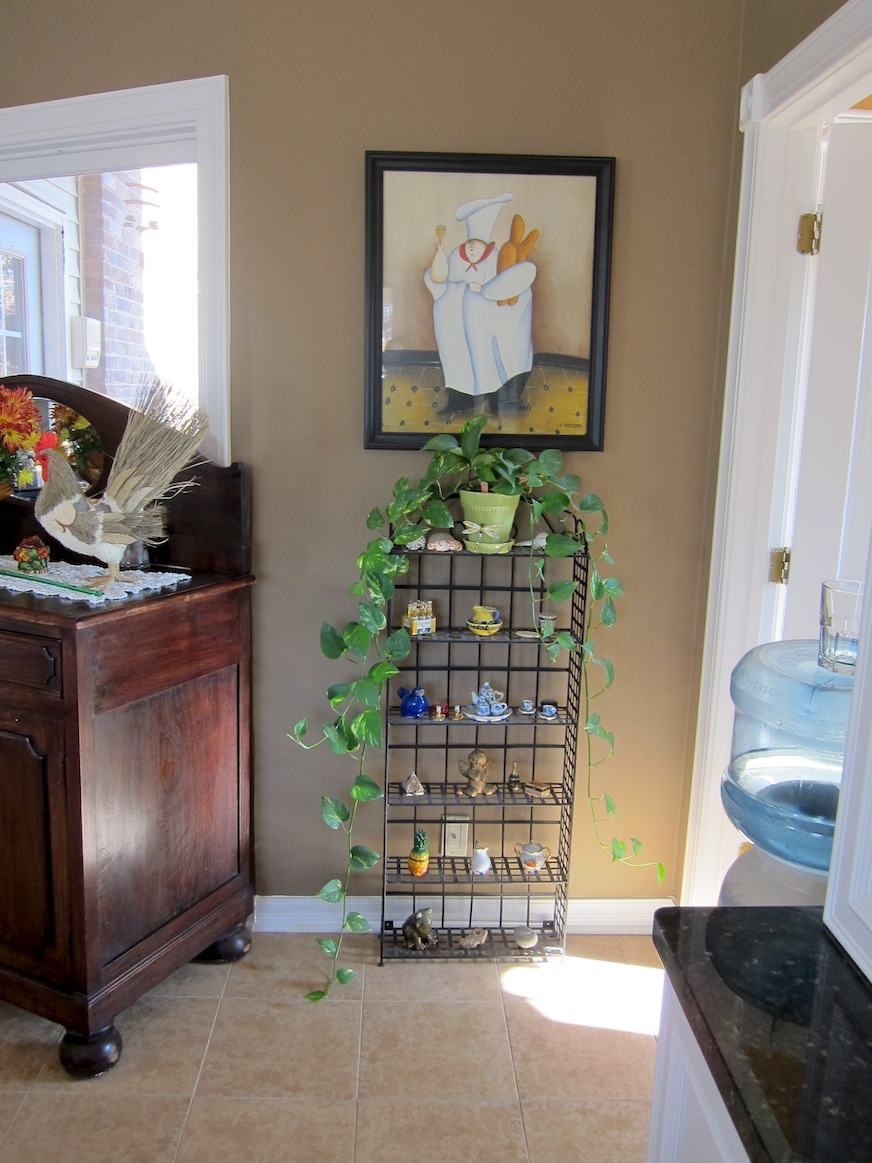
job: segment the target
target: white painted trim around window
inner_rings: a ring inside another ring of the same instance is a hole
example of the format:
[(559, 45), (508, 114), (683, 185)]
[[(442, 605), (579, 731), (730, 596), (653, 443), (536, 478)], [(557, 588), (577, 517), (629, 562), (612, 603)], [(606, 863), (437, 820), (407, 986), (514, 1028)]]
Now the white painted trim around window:
[(210, 416), (210, 435), (203, 452), (222, 465), (230, 462), (229, 351), (229, 105), (226, 75), (0, 109), (0, 183), (81, 173), (109, 171), (194, 161), (198, 165), (199, 303), (199, 358), (200, 402)]

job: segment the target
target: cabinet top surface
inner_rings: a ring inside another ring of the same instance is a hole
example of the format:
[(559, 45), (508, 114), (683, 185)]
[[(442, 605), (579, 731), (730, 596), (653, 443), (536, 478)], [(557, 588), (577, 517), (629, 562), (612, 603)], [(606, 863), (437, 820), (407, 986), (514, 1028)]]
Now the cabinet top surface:
[(872, 1072), (872, 987), (825, 929), (820, 907), (665, 908), (656, 912), (653, 941), (751, 1161), (827, 1161), (867, 1159), (872, 1136), (872, 1111), (867, 1096)]
[[(27, 623), (41, 623), (62, 628), (114, 616), (121, 617), (161, 604), (172, 604), (188, 596), (197, 597), (204, 596), (204, 591), (228, 590), (252, 585), (255, 579), (250, 575), (232, 576), (194, 571), (184, 573), (185, 580), (176, 585), (117, 600), (106, 601), (97, 605), (92, 605), (85, 601), (0, 589), (0, 621), (10, 624)], [(168, 567), (158, 567), (163, 573)]]

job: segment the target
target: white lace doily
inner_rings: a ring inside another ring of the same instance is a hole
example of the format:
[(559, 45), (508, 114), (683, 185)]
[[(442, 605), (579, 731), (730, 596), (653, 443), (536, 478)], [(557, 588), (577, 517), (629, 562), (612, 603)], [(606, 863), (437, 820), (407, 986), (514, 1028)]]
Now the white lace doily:
[(97, 605), (108, 601), (119, 600), (151, 590), (173, 586), (190, 581), (185, 573), (146, 571), (135, 569), (122, 571), (119, 580), (96, 592), (82, 592), (91, 589), (89, 583), (107, 568), (97, 561), (90, 564), (76, 565), (60, 562), (51, 562), (46, 573), (35, 575), (19, 572), (17, 561), (11, 556), (0, 555), (0, 588), (28, 592)]

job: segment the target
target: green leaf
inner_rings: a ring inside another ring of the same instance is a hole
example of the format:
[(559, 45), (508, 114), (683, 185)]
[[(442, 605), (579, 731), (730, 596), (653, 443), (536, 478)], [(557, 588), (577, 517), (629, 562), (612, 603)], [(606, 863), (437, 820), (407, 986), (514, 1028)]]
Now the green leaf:
[(611, 846), (612, 860), (614, 862), (624, 859), (626, 852), (626, 843), (617, 838), (613, 838)]
[(341, 634), (336, 628), (326, 622), (322, 624), (320, 634), (320, 644), (322, 653), (328, 658), (333, 659), (338, 659), (345, 651), (345, 643)]
[(358, 612), (361, 624), (373, 635), (377, 634), (386, 627), (387, 621), (385, 613), (377, 607), (365, 602), (358, 603)]
[(568, 600), (573, 594), (577, 588), (577, 581), (565, 580), (552, 583), (547, 589), (547, 595), (552, 601), (559, 602)]
[(539, 455), (536, 462), (538, 466), (541, 466), (541, 471), (551, 477), (558, 474), (563, 464), (563, 455), (559, 450), (553, 449), (545, 449)]
[(605, 592), (603, 580), (596, 569), (591, 572), (590, 585), (590, 596), (592, 601), (599, 601), (605, 597)]
[(350, 685), (350, 692), (357, 701), (367, 707), (378, 707), (380, 703), (380, 692), (378, 687), (368, 678), (360, 678)]
[(342, 801), (332, 797), (322, 796), (322, 817), (324, 821), (331, 829), (336, 830), (344, 823), (350, 819), (350, 810)]
[(338, 951), (338, 945), (332, 938), (318, 938), (318, 944), (326, 955), (331, 958), (335, 958)]
[(556, 663), (559, 659), (560, 651), (560, 644), (555, 640), (555, 641), (548, 643), (545, 648), (550, 657), (551, 661)]
[(337, 982), (341, 985), (347, 985), (359, 975), (356, 970), (349, 968), (341, 968), (337, 970), (336, 977)]
[(337, 877), (326, 883), (317, 894), (317, 898), (329, 903), (340, 903), (345, 895), (341, 881)]
[(360, 773), (356, 778), (350, 790), (351, 799), (361, 802), (365, 802), (383, 798), (383, 793), (381, 787), (367, 775)]
[(382, 715), (379, 709), (370, 708), (356, 715), (350, 725), (351, 730), (356, 738), (366, 744), (378, 748), (382, 746)]
[(293, 735), (296, 740), (301, 740), (308, 734), (308, 723), (306, 718), (303, 718), (296, 723), (293, 729)]
[(332, 706), (337, 707), (348, 697), (352, 689), (352, 684), (348, 683), (332, 684), (327, 690), (327, 696)]
[(423, 516), (428, 525), (438, 529), (452, 529), (454, 525), (454, 518), (450, 511), (445, 503), (437, 499), (433, 499), (423, 510)]
[(594, 493), (588, 493), (579, 501), (579, 510), (586, 512), (605, 512), (603, 503), (600, 497)]
[(542, 512), (547, 512), (552, 513), (566, 511), (570, 506), (571, 500), (568, 494), (558, 489), (551, 489), (542, 497), (541, 506)]
[(405, 545), (417, 540), (426, 530), (417, 524), (409, 522), (403, 522), (396, 527), (394, 533), (394, 540), (396, 544)]
[(605, 593), (612, 597), (620, 597), (624, 595), (624, 588), (622, 582), (615, 578), (610, 578), (603, 581), (603, 588)]
[(348, 593), (353, 596), (363, 596), (365, 593), (365, 584), (363, 580), (359, 580), (348, 587)]
[(447, 433), (442, 433), (433, 437), (422, 446), (422, 451), (442, 452), (458, 448), (458, 443), (456, 438), (453, 434)]
[(387, 659), (391, 661), (401, 661), (407, 657), (411, 649), (411, 640), (408, 632), (404, 629), (398, 629), (391, 634), (386, 641), (385, 646), (385, 654)]
[(606, 818), (612, 818), (616, 816), (617, 812), (615, 801), (613, 799), (608, 793), (604, 793), (603, 798), (604, 804), (606, 811)]
[(373, 635), (374, 634), (359, 622), (348, 622), (343, 629), (342, 634), (345, 648), (361, 659), (365, 658), (369, 649)]
[(478, 452), (481, 434), (488, 420), (487, 414), (483, 414), (465, 423), (461, 432), (460, 445), (462, 451), (467, 460), (472, 461)]
[(370, 669), (368, 676), (371, 681), (379, 688), (390, 678), (400, 673), (398, 668), (391, 662), (383, 661), (375, 664)]
[(567, 650), (575, 650), (577, 647), (577, 643), (570, 632), (565, 630), (559, 632), (557, 636), (557, 643), (563, 648)]
[(373, 530), (377, 529), (386, 524), (386, 520), (385, 516), (381, 510), (377, 508), (373, 508), (367, 516), (366, 524), (368, 529)]
[(358, 912), (351, 911), (347, 914), (345, 924), (347, 929), (356, 933), (371, 932), (371, 926), (365, 917)]
[(358, 740), (348, 728), (341, 716), (332, 724), (325, 724), (323, 730), (333, 754), (342, 755), (355, 751), (358, 745)]
[(643, 849), (643, 845), (641, 841), (636, 838), (631, 837), (630, 841), (634, 855), (638, 856)]
[(552, 533), (547, 536), (544, 549), (546, 555), (552, 557), (565, 557), (574, 555), (579, 550), (579, 544), (576, 539), (567, 534), (562, 534)]
[(313, 1002), (319, 1001), (325, 999), (328, 995), (326, 991), (322, 990), (315, 990), (308, 992), (304, 995), (304, 999)]
[(408, 488), (408, 477), (403, 476), (396, 481), (392, 491), (392, 495), (395, 499), (400, 497)]
[(359, 870), (363, 870), (373, 867), (379, 860), (381, 856), (365, 845), (354, 845), (350, 850), (349, 858), (352, 866)]
[(664, 883), (666, 876), (666, 869), (663, 864), (658, 862), (657, 867), (657, 874), (658, 884), (662, 885)]
[(604, 602), (600, 612), (600, 621), (605, 626), (613, 626), (617, 617), (617, 612), (613, 600), (609, 597)]

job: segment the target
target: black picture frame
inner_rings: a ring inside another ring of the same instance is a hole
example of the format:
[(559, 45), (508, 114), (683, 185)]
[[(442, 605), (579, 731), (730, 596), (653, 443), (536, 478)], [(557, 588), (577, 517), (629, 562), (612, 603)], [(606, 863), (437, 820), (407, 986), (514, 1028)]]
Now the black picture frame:
[(367, 151), (365, 158), (365, 448), (417, 449), (440, 431), (459, 431), (464, 421), (484, 409), (491, 415), (481, 442), (509, 447), (603, 450), (615, 166), (615, 158), (523, 155)]

